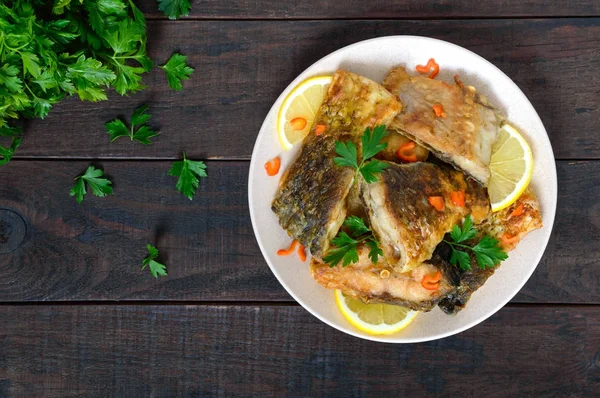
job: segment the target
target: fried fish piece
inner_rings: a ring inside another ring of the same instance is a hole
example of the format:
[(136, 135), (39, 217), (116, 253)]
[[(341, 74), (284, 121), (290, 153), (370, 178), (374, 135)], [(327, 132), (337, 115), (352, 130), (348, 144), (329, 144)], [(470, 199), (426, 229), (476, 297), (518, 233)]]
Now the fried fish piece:
[[(471, 244), (476, 244), (478, 240), (487, 234), (497, 239), (505, 252), (514, 249), (519, 240), (532, 231), (542, 227), (542, 221), (539, 204), (533, 191), (528, 188), (514, 204), (503, 210), (495, 212), (483, 223), (478, 227), (479, 235)], [(475, 257), (471, 255), (471, 269), (467, 271), (461, 271), (455, 268), (454, 273), (450, 272), (448, 274), (456, 286), (456, 290), (440, 301), (439, 305), (442, 310), (449, 314), (454, 314), (463, 309), (473, 293), (483, 285), (494, 272), (495, 268), (482, 269), (478, 267)], [(450, 248), (445, 244), (440, 244), (435, 253), (442, 259), (449, 260), (451, 253)], [(512, 238), (507, 240), (505, 234), (509, 234)]]
[[(429, 152), (426, 148), (416, 143), (404, 135), (397, 125), (397, 123), (394, 119), (390, 124), (384, 137), (381, 142), (386, 144), (386, 148), (377, 154), (375, 158), (382, 160), (386, 160), (398, 163), (407, 161), (410, 156), (414, 156), (414, 158), (409, 161), (424, 161), (428, 158)], [(407, 152), (403, 153), (404, 159), (398, 155), (398, 151), (405, 145), (408, 144), (411, 148)]]
[[(451, 168), (423, 162), (400, 164), (388, 163), (388, 167), (381, 174), (378, 182), (369, 184), (361, 179), (361, 189), (362, 197), (368, 211), (371, 227), (379, 242), (388, 263), (404, 272), (410, 271), (430, 258), (435, 248), (442, 240), (445, 234), (467, 214), (471, 214), (474, 223), (481, 223), (490, 213), (490, 203), (486, 190), (475, 181), (467, 177), (462, 173)], [(454, 191), (465, 192), (465, 206), (455, 205), (450, 198)], [(443, 210), (438, 210), (431, 205), (428, 198), (436, 196), (443, 198), (444, 206)]]
[[(389, 72), (382, 85), (398, 96), (403, 104), (403, 110), (396, 118), (396, 124), (408, 137), (435, 153), (438, 157), (470, 175), (486, 186), (490, 176), (489, 166), (492, 147), (497, 138), (501, 117), (473, 87), (465, 87), (456, 76), (456, 84), (452, 85), (445, 82), (422, 76), (410, 76), (403, 67), (396, 67)], [(434, 106), (441, 105), (443, 114), (438, 117), (434, 111)]]
[[(455, 292), (456, 288), (446, 273), (450, 266), (436, 266), (429, 263), (423, 263), (410, 272), (402, 273), (396, 270), (382, 259), (375, 266), (368, 256), (368, 249), (363, 246), (358, 248), (359, 256), (359, 262), (344, 267), (340, 264), (333, 267), (313, 258), (310, 265), (310, 273), (318, 283), (330, 289), (339, 289), (345, 294), (368, 303), (383, 303), (403, 306), (418, 311), (429, 311), (437, 305), (440, 300)], [(424, 288), (421, 282), (425, 275), (435, 275), (439, 270), (441, 274), (438, 290), (429, 290)]]
[[(401, 105), (397, 98), (377, 83), (364, 77), (339, 69), (334, 75), (323, 102), (316, 115), (311, 131), (303, 141), (299, 155), (282, 176), (279, 188), (272, 203), (272, 209), (279, 219), (280, 224), (290, 236), (298, 240), (311, 251), (314, 256), (322, 256), (327, 250), (331, 239), (336, 235), (346, 216), (346, 198), (353, 182), (354, 172), (353, 168), (337, 166), (334, 162), (336, 141), (353, 141), (360, 150), (360, 138), (367, 127), (373, 128), (378, 125), (388, 125), (400, 110)], [(319, 125), (325, 126), (325, 131), (319, 135), (315, 134), (315, 128)]]

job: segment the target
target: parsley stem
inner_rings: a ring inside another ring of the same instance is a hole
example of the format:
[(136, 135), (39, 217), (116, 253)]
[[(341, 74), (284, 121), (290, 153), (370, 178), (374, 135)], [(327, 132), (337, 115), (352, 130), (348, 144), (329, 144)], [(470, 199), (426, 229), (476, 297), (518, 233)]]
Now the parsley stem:
[(445, 240), (442, 241), (452, 246), (456, 246), (473, 250), (473, 248), (469, 246), (460, 244), (458, 243), (452, 242)]

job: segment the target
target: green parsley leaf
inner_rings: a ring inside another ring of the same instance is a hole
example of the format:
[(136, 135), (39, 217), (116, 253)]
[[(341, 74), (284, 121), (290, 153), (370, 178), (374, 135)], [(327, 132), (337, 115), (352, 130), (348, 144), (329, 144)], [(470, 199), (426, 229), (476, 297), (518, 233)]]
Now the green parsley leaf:
[(387, 143), (380, 143), (381, 139), (385, 136), (386, 131), (386, 127), (383, 125), (379, 125), (372, 130), (367, 128), (361, 138), (363, 151), (363, 161), (368, 160), (387, 147)]
[(458, 264), (460, 269), (464, 271), (472, 269), (471, 268), (470, 262), (470, 258), (469, 254), (463, 251), (457, 250), (453, 247), (451, 248), (452, 252), (451, 256), (450, 261), (452, 265), (456, 265)]
[(339, 166), (344, 166), (356, 168), (358, 169), (357, 156), (357, 149), (354, 143), (350, 142), (344, 143), (339, 141), (335, 141), (335, 150), (339, 157), (334, 157), (334, 162)]
[(160, 66), (166, 73), (167, 78), (170, 88), (177, 91), (181, 91), (183, 87), (181, 80), (188, 80), (192, 73), (193, 73), (194, 69), (187, 65), (186, 62), (187, 56), (178, 53), (174, 53), (165, 65)]
[(383, 256), (383, 252), (381, 248), (379, 246), (377, 241), (372, 238), (368, 240), (367, 239), (366, 244), (370, 249), (368, 256), (375, 265), (377, 264), (379, 256)]
[(148, 266), (151, 273), (156, 279), (159, 276), (167, 276), (166, 266), (164, 264), (160, 263), (155, 260), (158, 256), (159, 251), (156, 247), (150, 244), (147, 244), (148, 255), (143, 259), (142, 264), (143, 264), (142, 271)]
[(189, 199), (192, 200), (196, 190), (199, 185), (199, 177), (207, 177), (206, 166), (203, 161), (193, 161), (186, 158), (185, 152), (184, 152), (182, 161), (174, 162), (171, 169), (169, 170), (168, 175), (172, 176), (179, 177), (176, 186), (177, 190)]
[(374, 159), (368, 162), (366, 162), (382, 150), (386, 148), (387, 144), (379, 142), (384, 137), (386, 130), (385, 125), (377, 126), (372, 130), (368, 127), (361, 138), (363, 157), (359, 164), (356, 145), (352, 142), (344, 143), (336, 140), (335, 147), (336, 154), (340, 156), (333, 159), (336, 165), (344, 167), (351, 167), (356, 169), (356, 174), (362, 175), (366, 182), (370, 183), (378, 181), (377, 174), (381, 173), (384, 169), (388, 167), (387, 163)]
[(467, 215), (465, 219), (461, 228), (456, 225), (454, 225), (450, 234), (453, 240), (458, 243), (474, 238), (477, 234), (477, 230), (473, 226), (472, 220), (470, 215)]
[(471, 269), (471, 259), (468, 253), (460, 249), (466, 249), (472, 251), (480, 269), (492, 268), (502, 261), (506, 260), (508, 256), (500, 247), (497, 240), (486, 234), (475, 246), (470, 246), (460, 243), (474, 239), (477, 235), (477, 231), (473, 226), (471, 217), (468, 215), (463, 223), (462, 228), (455, 225), (449, 235), (453, 241), (443, 240), (451, 246), (452, 252), (450, 262), (453, 265), (458, 265), (461, 270), (465, 271)]
[(498, 262), (506, 260), (508, 257), (507, 253), (502, 250), (498, 244), (498, 240), (486, 235), (472, 249), (475, 254), (478, 265), (482, 269), (494, 267)]
[[(127, 136), (129, 137), (131, 141), (135, 140), (143, 144), (148, 145), (152, 144), (150, 138), (157, 136), (159, 133), (153, 130), (145, 124), (150, 118), (150, 114), (145, 113), (148, 109), (148, 105), (143, 105), (134, 111), (132, 115), (130, 128), (127, 127), (123, 121), (119, 119), (115, 119), (106, 123), (105, 127), (110, 138), (111, 142), (120, 137)], [(135, 127), (141, 125), (138, 129)]]
[(92, 192), (95, 196), (102, 197), (113, 194), (113, 190), (111, 186), (112, 182), (104, 177), (103, 179), (104, 174), (102, 170), (90, 165), (87, 169), (84, 174), (75, 178), (76, 182), (75, 186), (70, 191), (70, 196), (75, 196), (78, 203), (81, 203), (87, 193), (85, 183), (91, 188)]
[(332, 241), (332, 244), (336, 246), (336, 248), (329, 250), (326, 256), (322, 259), (332, 267), (336, 265), (341, 261), (344, 267), (352, 263), (358, 262), (359, 258), (357, 250), (357, 246), (360, 242), (352, 238), (344, 232), (340, 232)]
[(343, 231), (338, 232), (336, 236), (331, 242), (334, 247), (329, 250), (323, 258), (323, 261), (332, 267), (336, 265), (341, 261), (343, 267), (359, 261), (359, 257), (357, 248), (363, 241), (370, 250), (369, 256), (373, 263), (376, 264), (379, 256), (383, 256), (383, 252), (380, 248), (371, 231), (360, 217), (352, 216), (346, 219), (343, 225), (348, 229), (350, 235)]
[(388, 167), (388, 164), (375, 159), (374, 159), (364, 165), (360, 168), (360, 172), (363, 177), (367, 183), (377, 182), (378, 180), (377, 174), (381, 173), (384, 169)]
[(158, 4), (158, 9), (164, 13), (169, 19), (177, 19), (181, 16), (187, 16), (191, 8), (190, 0), (157, 0)]
[(366, 226), (362, 218), (355, 216), (350, 216), (344, 221), (343, 225), (350, 230), (352, 236), (356, 238), (366, 233), (370, 233), (370, 229)]
[(22, 128), (18, 127), (13, 127), (6, 125), (0, 127), (0, 137), (7, 137), (11, 138), (11, 142), (9, 147), (5, 147), (0, 145), (0, 166), (7, 164), (12, 158), (15, 152), (20, 145), (22, 141)]

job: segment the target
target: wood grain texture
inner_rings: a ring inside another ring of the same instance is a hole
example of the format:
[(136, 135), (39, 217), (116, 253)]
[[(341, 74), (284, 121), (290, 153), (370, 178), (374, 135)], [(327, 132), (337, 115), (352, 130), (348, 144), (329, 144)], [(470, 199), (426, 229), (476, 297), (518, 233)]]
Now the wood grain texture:
[[(88, 162), (38, 161), (14, 161), (0, 171), (0, 206), (16, 211), (28, 222), (27, 241), (14, 251), (0, 255), (0, 301), (97, 300), (135, 300), (286, 301), (292, 300), (272, 275), (257, 246), (250, 221), (247, 202), (247, 162), (208, 161), (209, 178), (202, 179), (196, 198), (192, 202), (175, 192), (175, 179), (166, 175), (171, 162), (155, 161), (109, 161), (99, 164), (114, 182), (115, 195), (104, 198), (88, 196), (80, 206), (68, 193), (74, 177), (86, 169)], [(568, 163), (560, 161), (558, 165), (559, 193), (557, 217), (552, 238), (541, 262), (532, 278), (512, 302), (551, 303), (600, 303), (600, 204), (591, 198), (600, 198), (600, 161)], [(155, 243), (168, 267), (169, 277), (155, 279), (147, 272), (139, 269), (148, 242)]]
[(505, 397), (524, 396), (547, 397), (592, 397), (600, 388), (600, 307), (549, 308), (545, 307), (508, 307), (472, 329), (455, 336), (429, 343), (402, 345), (381, 344), (350, 337), (322, 323), (297, 306), (100, 306), (36, 306), (3, 306), (0, 322), (0, 395), (4, 397), (108, 397), (291, 396), (352, 396)]
[[(169, 90), (163, 71), (156, 69), (144, 78), (149, 88), (128, 98), (112, 93), (109, 101), (99, 104), (83, 103), (74, 97), (63, 101), (52, 110), (46, 119), (29, 122), (25, 141), (16, 156), (44, 158), (176, 158), (184, 148), (193, 157), (212, 158), (249, 159), (257, 134), (266, 114), (278, 96), (295, 77), (314, 62), (333, 51), (361, 40), (388, 35), (422, 35), (446, 40), (463, 46), (483, 56), (501, 69), (518, 84), (536, 108), (550, 135), (556, 157), (560, 159), (600, 159), (600, 76), (596, 71), (600, 65), (600, 18), (578, 19), (502, 20), (380, 21), (280, 21), (260, 22), (238, 21), (156, 21), (149, 23), (149, 53), (158, 64), (164, 63), (175, 49), (187, 54), (196, 71), (181, 93)], [(153, 117), (149, 124), (162, 132), (153, 145), (146, 147), (123, 140), (110, 143), (103, 124), (119, 115), (129, 115), (141, 103), (148, 103)]]
[[(241, 1), (236, 0), (191, 0), (192, 6), (189, 18), (223, 18), (266, 19), (277, 18), (292, 19), (296, 18), (317, 19), (361, 18), (415, 18), (490, 17), (494, 18), (505, 17), (600, 16), (600, 2), (596, 0), (573, 0), (558, 2), (550, 2), (546, 0), (484, 0), (475, 2), (471, 0), (438, 0), (434, 1), (412, 0), (373, 0), (369, 1), (357, 0), (338, 1), (334, 0), (316, 0), (294, 1), (266, 0)], [(136, 2), (149, 18), (159, 18), (164, 17), (159, 11), (155, 0), (140, 0)]]

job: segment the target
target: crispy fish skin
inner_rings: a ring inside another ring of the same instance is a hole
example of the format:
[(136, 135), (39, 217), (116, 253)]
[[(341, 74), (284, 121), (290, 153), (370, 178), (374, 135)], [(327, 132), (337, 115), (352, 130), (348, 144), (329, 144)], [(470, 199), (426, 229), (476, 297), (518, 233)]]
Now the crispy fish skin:
[[(428, 263), (423, 263), (412, 271), (407, 273), (400, 273), (381, 259), (375, 266), (368, 257), (368, 249), (363, 246), (358, 249), (359, 253), (359, 262), (344, 267), (340, 264), (333, 267), (313, 258), (310, 265), (310, 273), (318, 283), (330, 289), (339, 289), (345, 294), (368, 303), (383, 303), (403, 306), (418, 311), (430, 311), (445, 297), (454, 293), (456, 289), (451, 280), (446, 274), (446, 267), (441, 268)], [(442, 275), (438, 289), (433, 291), (425, 289), (421, 283), (424, 275), (435, 275), (440, 268)]]
[[(340, 69), (334, 75), (310, 132), (304, 140), (298, 157), (282, 176), (278, 191), (272, 203), (272, 209), (279, 219), (280, 225), (294, 238), (310, 249), (313, 256), (321, 257), (327, 250), (330, 241), (337, 233), (346, 215), (346, 198), (353, 183), (354, 171), (351, 167), (340, 167), (334, 163), (336, 141), (354, 142), (360, 150), (360, 138), (366, 128), (388, 124), (402, 108), (398, 99), (380, 85), (366, 78)], [(325, 132), (317, 136), (314, 132), (317, 125), (325, 125)]]
[[(490, 106), (485, 98), (477, 93), (473, 87), (466, 87), (455, 77), (456, 84), (452, 85), (442, 81), (422, 76), (410, 76), (402, 66), (390, 70), (382, 85), (398, 96), (404, 105), (403, 111), (396, 117), (395, 124), (410, 138), (433, 152), (440, 158), (470, 175), (486, 186), (490, 177), (489, 165), (492, 147), (497, 138), (499, 125), (501, 121), (497, 112)], [(436, 116), (433, 110), (433, 105), (442, 105), (445, 117)]]
[[(490, 203), (486, 190), (474, 181), (467, 178), (462, 173), (447, 167), (441, 167), (431, 163), (417, 162), (406, 164), (388, 163), (388, 167), (381, 174), (378, 182), (369, 184), (361, 180), (361, 189), (363, 200), (368, 210), (371, 226), (384, 252), (387, 262), (405, 272), (411, 271), (422, 263), (430, 259), (436, 246), (441, 242), (447, 232), (464, 217), (470, 213), (475, 223), (481, 223), (490, 213)], [(465, 206), (457, 206), (449, 199), (454, 191), (465, 191)], [(444, 209), (440, 211), (433, 207), (427, 199), (432, 196), (441, 196), (444, 200)]]
[[(476, 244), (478, 240), (487, 234), (498, 240), (504, 251), (509, 251), (515, 248), (517, 242), (503, 242), (502, 236), (505, 232), (520, 239), (531, 232), (542, 227), (542, 221), (539, 204), (535, 195), (531, 189), (527, 189), (515, 203), (507, 208), (493, 213), (484, 223), (479, 226), (479, 235), (471, 244)], [(442, 310), (448, 314), (455, 314), (464, 308), (473, 293), (483, 285), (494, 272), (495, 268), (482, 269), (478, 267), (475, 257), (471, 255), (471, 270), (463, 272), (456, 268), (448, 274), (456, 286), (456, 290), (440, 301), (439, 305)], [(448, 260), (451, 254), (449, 246), (441, 243), (436, 250), (436, 255), (443, 259)], [(513, 215), (514, 210), (523, 205), (523, 212), (518, 215)]]

